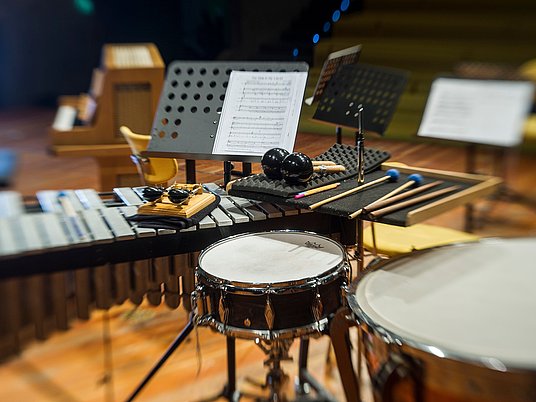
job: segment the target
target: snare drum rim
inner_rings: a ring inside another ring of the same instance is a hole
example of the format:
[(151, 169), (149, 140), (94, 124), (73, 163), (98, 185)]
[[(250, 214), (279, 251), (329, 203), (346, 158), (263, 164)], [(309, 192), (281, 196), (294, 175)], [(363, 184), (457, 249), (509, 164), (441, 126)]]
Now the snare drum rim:
[(223, 323), (215, 319), (213, 316), (207, 315), (199, 319), (197, 325), (208, 326), (222, 334), (242, 339), (262, 339), (266, 340), (285, 339), (293, 339), (298, 337), (319, 335), (326, 331), (329, 327), (329, 320), (327, 316), (318, 321), (303, 326), (284, 329), (272, 330), (250, 329), (232, 326)]
[[(230, 291), (234, 293), (258, 294), (262, 295), (268, 292), (276, 294), (288, 293), (295, 290), (325, 285), (341, 275), (338, 274), (346, 267), (349, 269), (349, 264), (347, 259), (347, 255), (342, 245), (332, 239), (314, 232), (297, 230), (285, 229), (287, 230), (275, 230), (259, 232), (248, 232), (235, 235), (220, 240), (209, 246), (200, 253), (196, 270), (196, 275), (205, 278), (208, 282), (217, 284), (218, 286), (225, 287), (226, 291)], [(315, 236), (329, 241), (337, 247), (341, 253), (341, 261), (334, 267), (327, 270), (319, 277), (308, 277), (293, 281), (279, 282), (248, 282), (232, 281), (217, 277), (207, 272), (202, 268), (201, 263), (204, 255), (213, 248), (228, 241), (231, 241), (237, 238), (255, 235), (265, 235), (275, 233), (286, 233), (291, 234), (295, 233), (304, 234)]]
[(410, 255), (403, 255), (392, 258), (383, 263), (379, 264), (351, 283), (346, 298), (353, 315), (354, 315), (359, 326), (365, 326), (376, 336), (387, 344), (399, 347), (407, 347), (433, 355), (438, 358), (442, 358), (480, 366), (494, 371), (503, 372), (513, 372), (529, 373), (533, 374), (536, 370), (534, 366), (529, 366), (515, 365), (505, 362), (494, 357), (475, 355), (463, 355), (455, 351), (445, 348), (439, 348), (436, 346), (410, 339), (395, 333), (377, 323), (363, 311), (356, 298), (355, 295), (360, 282), (368, 274), (382, 268), (392, 269), (390, 266), (402, 260), (416, 256), (432, 252), (438, 249), (468, 247), (478, 244), (494, 243), (509, 239), (531, 239), (534, 237), (515, 237), (505, 238), (489, 238), (483, 239), (477, 242), (461, 243), (455, 243), (412, 252)]

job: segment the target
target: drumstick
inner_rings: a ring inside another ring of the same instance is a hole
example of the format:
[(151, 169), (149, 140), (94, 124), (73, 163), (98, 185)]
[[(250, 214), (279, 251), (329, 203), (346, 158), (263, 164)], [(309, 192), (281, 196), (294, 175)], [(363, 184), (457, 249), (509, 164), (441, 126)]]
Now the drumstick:
[(399, 179), (399, 174), (398, 170), (394, 169), (389, 169), (383, 177), (377, 179), (363, 185), (356, 187), (334, 196), (328, 198), (313, 204), (308, 209), (315, 209), (325, 204), (339, 199), (358, 192), (376, 184), (379, 184), (385, 181), (391, 181), (395, 182)]
[(313, 166), (320, 165), (336, 165), (336, 163), (332, 161), (326, 160), (312, 160), (312, 162)]
[(395, 189), (376, 200), (364, 207), (356, 211), (349, 215), (349, 219), (353, 219), (362, 213), (366, 211), (372, 211), (375, 205), (380, 202), (384, 200), (388, 199), (401, 192), (405, 189), (414, 185), (419, 186), (422, 181), (422, 176), (419, 174), (413, 174), (408, 177), (408, 181)]
[(294, 199), (298, 199), (321, 192), (336, 188), (340, 185), (340, 182), (336, 183), (335, 183), (323, 186), (306, 191), (298, 193), (299, 194), (294, 195)]
[(458, 190), (460, 187), (456, 185), (447, 188), (441, 189), (431, 193), (427, 194), (402, 202), (383, 208), (373, 212), (369, 213), (369, 216), (374, 219), (380, 217), (384, 215), (404, 208), (408, 206), (414, 205), (427, 200), (432, 199), (451, 192)]
[(345, 166), (341, 165), (333, 164), (320, 164), (316, 165), (313, 165), (313, 171), (316, 172), (323, 174), (327, 173), (340, 172), (346, 171), (346, 170)]

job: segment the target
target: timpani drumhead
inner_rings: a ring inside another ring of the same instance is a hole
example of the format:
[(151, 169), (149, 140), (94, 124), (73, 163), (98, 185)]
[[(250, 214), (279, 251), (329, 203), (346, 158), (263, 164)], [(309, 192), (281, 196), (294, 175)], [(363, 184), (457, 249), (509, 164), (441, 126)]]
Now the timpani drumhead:
[(462, 245), (442, 247), (396, 261), (364, 276), (349, 298), (352, 309), (360, 319), (401, 342), (442, 357), (477, 362), (499, 370), (514, 368), (536, 370), (536, 238), (521, 238), (517, 239), (497, 239)]
[(313, 233), (292, 231), (273, 231), (240, 235), (225, 239), (216, 243), (204, 251), (199, 257), (199, 268), (211, 275), (226, 281), (257, 284), (267, 283), (271, 284), (298, 281), (308, 278), (315, 278), (337, 267), (343, 260), (344, 252), (341, 246), (333, 240)]

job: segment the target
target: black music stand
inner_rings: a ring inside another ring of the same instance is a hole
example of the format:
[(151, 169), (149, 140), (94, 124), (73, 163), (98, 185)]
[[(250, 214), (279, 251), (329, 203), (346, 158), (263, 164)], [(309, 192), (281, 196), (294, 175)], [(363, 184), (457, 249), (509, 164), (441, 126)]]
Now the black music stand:
[(365, 131), (371, 131), (383, 135), (392, 118), (400, 97), (405, 88), (409, 74), (402, 70), (384, 68), (359, 63), (341, 66), (330, 80), (320, 100), (317, 108), (313, 116), (314, 120), (356, 130), (357, 108), (361, 104), (364, 110), (362, 125)]
[[(355, 130), (355, 143), (358, 154), (359, 173), (357, 180), (362, 183), (364, 179), (364, 156), (364, 131), (371, 131), (383, 135), (392, 118), (400, 97), (404, 91), (408, 78), (408, 72), (402, 70), (379, 67), (365, 64), (350, 64), (341, 66), (330, 80), (320, 100), (312, 119), (342, 127), (346, 127)], [(364, 251), (362, 234), (363, 230), (363, 219), (357, 218), (357, 258), (359, 266), (358, 272), (362, 271)]]
[[(359, 61), (362, 45), (357, 45), (342, 50), (331, 53), (328, 56), (322, 67), (320, 74), (312, 96), (306, 99), (305, 103), (310, 106), (315, 102), (319, 100), (329, 82), (340, 66), (350, 64), (355, 64)], [(336, 126), (336, 141), (338, 144), (342, 144), (342, 130), (340, 126)]]
[(232, 70), (242, 71), (279, 72), (308, 72), (308, 64), (304, 62), (224, 61), (174, 61), (169, 65), (151, 133), (151, 140), (147, 149), (143, 154), (147, 156), (181, 158), (191, 161), (187, 166), (187, 182), (195, 183), (195, 160), (224, 160), (224, 181), (228, 182), (231, 174), (231, 161), (242, 161), (244, 169), (243, 174), (248, 176), (251, 172), (250, 162), (259, 162), (261, 157), (240, 155), (221, 155), (212, 153), (230, 74)]

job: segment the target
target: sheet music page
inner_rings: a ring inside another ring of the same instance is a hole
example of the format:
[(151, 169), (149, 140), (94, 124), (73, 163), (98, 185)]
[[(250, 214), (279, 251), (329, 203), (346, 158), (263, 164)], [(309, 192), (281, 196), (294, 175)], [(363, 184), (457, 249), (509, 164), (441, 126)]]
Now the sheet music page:
[(441, 78), (434, 80), (418, 132), (419, 136), (462, 141), (471, 143), (493, 145), (509, 147), (518, 145), (522, 142), (523, 127), (533, 101), (534, 91), (534, 86), (531, 82), (519, 81), (483, 80), (448, 78)]
[(268, 150), (275, 147), (279, 147), (292, 151), (294, 145), (301, 108), (307, 77), (307, 72), (254, 72), (232, 71), (231, 73), (213, 148), (212, 154), (235, 155), (262, 156)]

